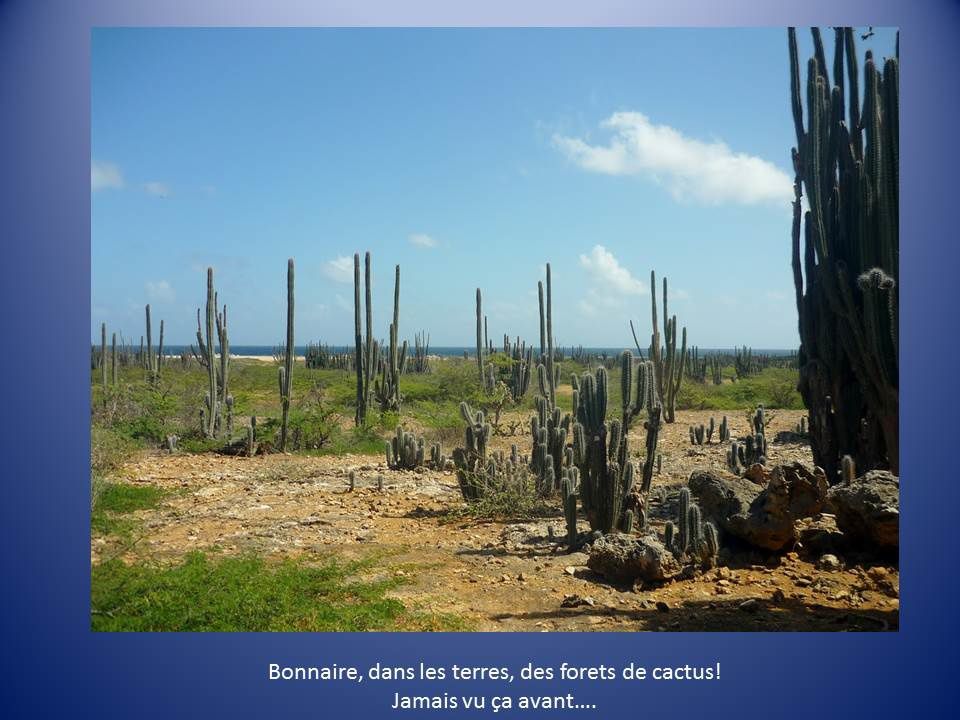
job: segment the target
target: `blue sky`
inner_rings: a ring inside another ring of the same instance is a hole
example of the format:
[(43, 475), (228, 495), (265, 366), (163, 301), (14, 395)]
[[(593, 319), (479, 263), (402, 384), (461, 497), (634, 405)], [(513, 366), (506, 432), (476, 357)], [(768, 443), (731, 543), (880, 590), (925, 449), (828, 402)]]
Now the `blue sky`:
[[(785, 29), (486, 30), (186, 29), (97, 29), (92, 34), (92, 338), (99, 339), (100, 321), (132, 338), (143, 333), (143, 304), (165, 321), (168, 344), (190, 342), (205, 291), (205, 268), (212, 264), (220, 297), (229, 307), (232, 345), (274, 344), (284, 333), (286, 259), (293, 256), (297, 266), (297, 342), (349, 343), (352, 337), (352, 254), (369, 249), (373, 254), (376, 335), (387, 336), (394, 264), (401, 264), (401, 336), (428, 329), (434, 346), (471, 344), (474, 332), (474, 288), (481, 287), (492, 336), (538, 337), (536, 286), (547, 260), (553, 265), (555, 337), (564, 345), (629, 347), (631, 317), (647, 338), (650, 324), (649, 270), (669, 276), (671, 308), (700, 347), (795, 347), (797, 340), (789, 257), (792, 127)], [(892, 54), (894, 31), (880, 30), (857, 49)], [(802, 32), (801, 55), (811, 55), (809, 33)]]

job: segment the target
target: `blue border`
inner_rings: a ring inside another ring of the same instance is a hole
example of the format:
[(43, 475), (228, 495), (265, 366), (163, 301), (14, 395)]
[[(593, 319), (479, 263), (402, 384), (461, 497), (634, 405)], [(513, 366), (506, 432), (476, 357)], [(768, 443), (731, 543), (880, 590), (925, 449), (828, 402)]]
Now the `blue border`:
[[(476, 664), (551, 663), (723, 663), (720, 683), (606, 683), (585, 687), (545, 684), (536, 691), (561, 693), (571, 689), (598, 711), (574, 711), (582, 717), (709, 710), (712, 717), (839, 717), (948, 716), (956, 693), (958, 572), (954, 569), (959, 483), (949, 453), (955, 443), (958, 389), (955, 287), (960, 263), (955, 216), (960, 10), (956, 2), (797, 2), (680, 0), (647, 8), (614, 1), (454, 2), (235, 2), (0, 2), (0, 230), (3, 240), (4, 379), (2, 524), (2, 704), (5, 717), (247, 717), (291, 715), (385, 717), (393, 687), (268, 683), (266, 664), (454, 663)], [(903, 561), (901, 631), (893, 634), (622, 634), (392, 635), (96, 634), (89, 632), (88, 429), (90, 27), (100, 25), (398, 25), (896, 25), (902, 28), (902, 237), (901, 284)]]

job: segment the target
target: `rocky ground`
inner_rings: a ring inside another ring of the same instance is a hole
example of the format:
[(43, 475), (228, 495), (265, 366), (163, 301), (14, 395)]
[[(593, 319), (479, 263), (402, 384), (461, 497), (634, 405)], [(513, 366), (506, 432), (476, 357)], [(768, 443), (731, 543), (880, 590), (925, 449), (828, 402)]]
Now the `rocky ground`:
[[(565, 533), (561, 515), (519, 523), (475, 520), (459, 512), (463, 506), (453, 472), (389, 472), (380, 456), (307, 457), (281, 454), (255, 457), (149, 453), (126, 465), (118, 479), (135, 484), (148, 483), (171, 491), (156, 509), (138, 512), (141, 534), (133, 547), (94, 535), (92, 542), (92, 563), (112, 554), (174, 561), (193, 549), (232, 554), (251, 551), (271, 557), (335, 554), (350, 557), (378, 556), (377, 572), (393, 573), (409, 580), (394, 593), (412, 608), (457, 615), (474, 630), (631, 630), (895, 630), (898, 626), (899, 569), (889, 564), (831, 553), (813, 556), (801, 548), (778, 555), (743, 549), (725, 553), (723, 567), (651, 588), (611, 585), (587, 568), (585, 552), (568, 553), (558, 539)], [(678, 412), (678, 422), (667, 427), (661, 437), (663, 472), (654, 479), (653, 526), (662, 526), (671, 497), (695, 469), (724, 469), (725, 446), (690, 447), (687, 426), (709, 421), (710, 412)], [(769, 465), (798, 461), (810, 464), (809, 450), (803, 442), (771, 443)], [(802, 412), (776, 411), (767, 436), (795, 427)], [(747, 413), (727, 413), (734, 435), (748, 431)], [(525, 450), (526, 437), (497, 439), (506, 448), (514, 440)], [(355, 470), (355, 490), (348, 489), (348, 471)]]

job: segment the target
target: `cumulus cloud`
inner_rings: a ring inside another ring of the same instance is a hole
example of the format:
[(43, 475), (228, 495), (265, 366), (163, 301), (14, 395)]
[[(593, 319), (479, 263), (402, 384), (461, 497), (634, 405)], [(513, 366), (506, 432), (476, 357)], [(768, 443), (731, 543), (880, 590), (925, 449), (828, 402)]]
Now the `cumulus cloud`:
[(733, 151), (722, 141), (709, 142), (688, 137), (670, 126), (653, 124), (648, 117), (638, 112), (617, 112), (600, 125), (614, 133), (607, 144), (591, 144), (584, 139), (554, 134), (553, 143), (568, 159), (587, 171), (610, 175), (636, 175), (646, 177), (666, 187), (675, 199), (711, 205), (728, 203), (750, 205), (765, 203), (786, 204), (793, 199), (792, 179), (772, 163), (759, 157)]
[(410, 234), (408, 238), (410, 243), (416, 246), (426, 248), (433, 248), (437, 246), (437, 241), (429, 235), (421, 233)]
[(596, 314), (599, 310), (616, 308), (623, 305), (625, 296), (633, 296), (646, 294), (650, 291), (645, 284), (633, 276), (628, 269), (622, 266), (614, 255), (602, 245), (595, 245), (589, 254), (580, 254), (579, 259), (580, 265), (586, 273), (589, 283), (586, 297), (579, 302), (579, 307), (582, 313), (589, 316)]
[(148, 281), (145, 287), (148, 298), (153, 302), (161, 302), (170, 303), (175, 300), (175, 293), (169, 282), (164, 279), (159, 281)]
[(156, 181), (152, 181), (144, 184), (143, 188), (146, 193), (157, 197), (166, 198), (170, 196), (170, 188), (164, 183)]
[(91, 188), (94, 192), (105, 189), (120, 189), (124, 187), (124, 179), (121, 170), (114, 164), (92, 161), (91, 166)]
[(338, 256), (337, 258), (327, 261), (323, 267), (323, 274), (336, 282), (345, 283), (351, 283), (353, 280), (353, 258), (350, 256)]

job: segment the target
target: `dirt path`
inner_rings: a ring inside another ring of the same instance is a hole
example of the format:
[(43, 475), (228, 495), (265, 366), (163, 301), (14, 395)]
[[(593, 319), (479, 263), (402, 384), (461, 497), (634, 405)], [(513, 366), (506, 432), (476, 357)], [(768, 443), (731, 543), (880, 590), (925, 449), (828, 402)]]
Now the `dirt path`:
[[(452, 519), (450, 511), (463, 506), (453, 472), (391, 472), (379, 456), (305, 457), (278, 455), (252, 458), (199, 455), (149, 454), (127, 465), (121, 475), (125, 481), (174, 490), (158, 508), (137, 514), (145, 533), (134, 552), (172, 561), (190, 550), (217, 550), (229, 554), (251, 551), (274, 557), (331, 553), (355, 557), (381, 554), (380, 570), (404, 575), (409, 581), (394, 593), (411, 608), (457, 615), (477, 630), (871, 630), (898, 628), (898, 570), (881, 567), (823, 571), (792, 553), (767, 566), (760, 557), (735, 557), (730, 565), (700, 577), (644, 591), (609, 586), (587, 569), (585, 553), (568, 554), (550, 536), (564, 534), (561, 516), (521, 524)], [(664, 473), (654, 483), (676, 489), (695, 467), (724, 467), (724, 447), (690, 448), (686, 426), (708, 420), (711, 413), (684, 412), (663, 436)], [(771, 443), (771, 463), (810, 458), (804, 445)], [(768, 434), (794, 426), (800, 413), (779, 413)], [(112, 549), (107, 539), (93, 538), (92, 562)], [(746, 417), (729, 415), (734, 430), (747, 428)], [(348, 491), (348, 471), (356, 471), (356, 490)], [(377, 475), (384, 476), (383, 491), (377, 489)]]

